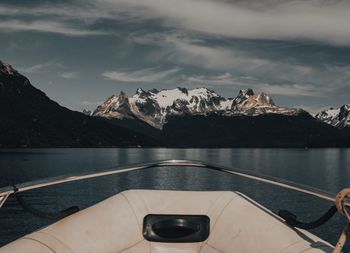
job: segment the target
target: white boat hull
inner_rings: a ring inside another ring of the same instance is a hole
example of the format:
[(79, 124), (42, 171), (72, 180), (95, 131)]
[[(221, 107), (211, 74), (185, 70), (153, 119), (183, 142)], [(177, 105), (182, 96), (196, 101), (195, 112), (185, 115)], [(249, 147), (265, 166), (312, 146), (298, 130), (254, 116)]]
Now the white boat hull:
[[(306, 231), (289, 227), (282, 219), (239, 192), (196, 192), (174, 191), (130, 190), (118, 194), (93, 206), (63, 219), (43, 229), (23, 237), (1, 248), (0, 253), (136, 253), (227, 253), (295, 253), (299, 252), (316, 253), (332, 252), (333, 247), (328, 243)], [(206, 241), (194, 243), (169, 243), (149, 242), (143, 237), (142, 230), (143, 218), (149, 214), (184, 214), (207, 215), (210, 219), (210, 235)]]

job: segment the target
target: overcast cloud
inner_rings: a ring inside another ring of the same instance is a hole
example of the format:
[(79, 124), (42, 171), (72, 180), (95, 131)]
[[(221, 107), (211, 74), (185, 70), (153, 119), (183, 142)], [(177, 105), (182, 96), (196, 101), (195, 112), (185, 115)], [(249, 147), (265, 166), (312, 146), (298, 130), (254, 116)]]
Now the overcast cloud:
[(76, 110), (93, 109), (97, 101), (102, 101), (107, 97), (122, 90), (131, 95), (139, 86), (145, 89), (208, 86), (225, 96), (232, 97), (242, 88), (250, 87), (271, 94), (279, 105), (300, 106), (314, 111), (328, 106), (337, 106), (350, 102), (350, 31), (350, 2), (343, 0), (312, 0), (308, 1), (294, 0), (116, 0), (23, 1), (3, 0), (0, 4), (0, 60), (10, 63), (30, 78), (33, 84), (62, 104)]
[(123, 8), (135, 11), (139, 10), (140, 15), (144, 15), (144, 18), (160, 18), (164, 19), (164, 23), (170, 27), (177, 27), (188, 30), (192, 30), (205, 33), (224, 36), (231, 36), (235, 38), (256, 39), (307, 39), (329, 43), (350, 45), (350, 30), (346, 28), (350, 20), (350, 4), (346, 1), (280, 1), (279, 4), (276, 0), (273, 5), (268, 4), (264, 6), (260, 4), (260, 9), (256, 3), (260, 1), (248, 1), (245, 5), (241, 1), (239, 5), (236, 1), (192, 0), (153, 0), (99, 0), (98, 2), (102, 4), (107, 2), (113, 5), (117, 8)]
[(148, 83), (152, 83), (164, 80), (166, 78), (180, 71), (180, 69), (179, 68), (175, 68), (167, 70), (160, 70), (160, 68), (148, 68), (150, 69), (145, 69), (134, 71), (125, 72), (111, 71), (107, 71), (101, 74), (106, 78), (112, 80), (124, 82), (138, 82), (142, 83), (144, 82)]

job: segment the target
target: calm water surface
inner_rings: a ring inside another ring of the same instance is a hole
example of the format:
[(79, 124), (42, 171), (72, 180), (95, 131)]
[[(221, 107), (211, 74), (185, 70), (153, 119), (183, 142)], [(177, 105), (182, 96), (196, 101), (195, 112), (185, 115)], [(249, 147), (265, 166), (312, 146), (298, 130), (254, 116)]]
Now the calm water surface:
[[(0, 187), (37, 179), (68, 174), (102, 170), (108, 168), (136, 163), (167, 159), (189, 159), (206, 161), (212, 163), (260, 173), (286, 179), (332, 192), (336, 192), (345, 187), (350, 187), (350, 149), (14, 149), (14, 150), (0, 150)], [(275, 187), (207, 170), (191, 168), (168, 168), (159, 170), (155, 169), (76, 182), (28, 192), (22, 194), (27, 202), (41, 210), (54, 211), (61, 210), (74, 205), (84, 208), (124, 190), (140, 188), (144, 189), (213, 190), (237, 190), (246, 194), (275, 212), (281, 209), (287, 209), (298, 215), (299, 219), (307, 221), (317, 218), (327, 210), (331, 204), (318, 199)], [(21, 209), (14, 199), (10, 198), (0, 212), (0, 246), (52, 222), (35, 217)], [(312, 232), (332, 243), (336, 242), (340, 232), (345, 224), (344, 218), (338, 215), (328, 223)]]

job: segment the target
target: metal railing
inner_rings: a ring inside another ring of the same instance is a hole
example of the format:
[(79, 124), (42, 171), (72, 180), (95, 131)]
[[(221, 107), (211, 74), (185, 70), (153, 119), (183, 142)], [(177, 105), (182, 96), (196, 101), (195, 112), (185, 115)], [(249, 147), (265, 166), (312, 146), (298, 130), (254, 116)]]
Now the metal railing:
[(335, 198), (336, 194), (331, 193), (314, 188), (308, 186), (277, 178), (260, 174), (223, 166), (210, 164), (205, 162), (189, 160), (166, 160), (162, 161), (159, 161), (114, 168), (102, 171), (85, 173), (81, 174), (68, 175), (23, 183), (11, 186), (0, 188), (0, 207), (4, 204), (7, 198), (11, 195), (17, 193), (64, 183), (99, 177), (110, 175), (113, 175), (159, 167), (159, 168), (170, 167), (190, 167), (214, 170), (249, 179), (256, 181), (265, 183), (300, 192), (320, 198), (328, 201), (335, 202)]

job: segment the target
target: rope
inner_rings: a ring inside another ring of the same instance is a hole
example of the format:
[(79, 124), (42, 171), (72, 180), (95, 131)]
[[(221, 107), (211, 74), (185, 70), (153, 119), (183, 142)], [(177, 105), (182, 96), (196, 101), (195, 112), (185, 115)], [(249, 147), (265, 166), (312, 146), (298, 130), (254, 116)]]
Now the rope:
[(279, 210), (278, 215), (284, 219), (288, 225), (292, 226), (293, 227), (309, 230), (316, 228), (324, 224), (330, 220), (337, 212), (337, 208), (334, 204), (327, 212), (318, 219), (314, 221), (306, 223), (304, 222), (298, 221), (296, 215), (292, 213), (287, 210)]
[(28, 204), (26, 202), (22, 197), (17, 194), (14, 194), (14, 196), (18, 202), (21, 207), (25, 210), (34, 215), (41, 218), (52, 220), (58, 220), (68, 216), (79, 211), (80, 210), (79, 207), (75, 206), (70, 207), (64, 210), (57, 212), (46, 212), (39, 210)]

